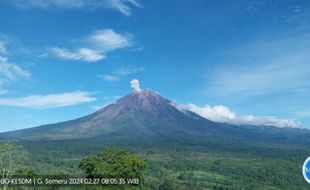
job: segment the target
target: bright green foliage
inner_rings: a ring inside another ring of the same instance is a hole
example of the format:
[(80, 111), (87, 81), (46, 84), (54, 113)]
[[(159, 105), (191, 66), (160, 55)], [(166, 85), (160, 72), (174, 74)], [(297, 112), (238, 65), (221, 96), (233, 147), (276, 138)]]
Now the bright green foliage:
[(146, 162), (137, 156), (133, 155), (129, 155), (126, 151), (120, 150), (109, 149), (104, 151), (100, 155), (88, 157), (81, 160), (79, 167), (85, 170), (87, 177), (92, 178), (100, 177), (111, 178), (118, 178), (116, 179), (122, 178), (126, 179), (131, 178), (138, 178), (141, 187), (142, 186), (144, 179), (143, 175), (146, 168)]
[[(24, 150), (23, 147), (13, 142), (4, 142), (0, 143), (0, 178), (3, 179), (9, 179), (14, 175), (20, 175), (25, 174), (26, 170), (28, 175), (30, 170), (25, 168), (24, 165), (26, 159), (27, 159), (28, 155), (27, 151)], [(8, 188), (8, 186), (4, 184), (2, 188), (4, 189), (4, 190)]]
[(28, 153), (23, 148), (23, 147), (13, 142), (2, 142), (4, 143), (0, 143), (0, 173), (2, 178), (9, 177), (13, 175), (15, 175), (19, 173), (18, 171), (22, 168), (24, 168), (24, 166), (23, 166), (25, 161), (28, 157)]

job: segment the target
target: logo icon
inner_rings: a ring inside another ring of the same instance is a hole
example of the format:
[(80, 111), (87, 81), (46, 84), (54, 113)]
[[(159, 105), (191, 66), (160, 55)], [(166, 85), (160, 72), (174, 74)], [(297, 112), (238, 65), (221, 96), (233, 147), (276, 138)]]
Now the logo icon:
[(303, 175), (306, 181), (310, 184), (310, 157), (308, 157), (305, 161), (302, 168)]

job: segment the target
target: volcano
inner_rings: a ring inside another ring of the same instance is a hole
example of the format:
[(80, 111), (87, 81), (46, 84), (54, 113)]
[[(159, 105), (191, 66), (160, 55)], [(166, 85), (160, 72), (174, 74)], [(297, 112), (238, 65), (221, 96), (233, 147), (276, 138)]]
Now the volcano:
[(190, 141), (200, 140), (216, 140), (225, 141), (229, 140), (240, 141), (279, 141), (309, 142), (310, 132), (305, 129), (299, 129), (281, 128), (268, 126), (234, 125), (223, 123), (216, 123), (202, 117), (191, 111), (178, 109), (171, 101), (163, 97), (159, 94), (150, 90), (147, 89), (139, 91), (134, 91), (126, 96), (94, 113), (84, 117), (69, 121), (52, 124), (44, 125), (37, 127), (9, 132), (0, 134), (0, 139), (37, 140), (63, 140), (70, 139), (107, 138), (122, 137), (128, 139), (146, 138), (159, 139), (186, 139)]

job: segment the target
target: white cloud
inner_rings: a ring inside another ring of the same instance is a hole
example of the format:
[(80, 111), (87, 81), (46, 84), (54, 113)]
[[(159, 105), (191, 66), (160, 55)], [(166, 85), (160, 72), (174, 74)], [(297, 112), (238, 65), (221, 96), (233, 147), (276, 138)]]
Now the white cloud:
[(8, 93), (8, 90), (4, 86), (11, 82), (20, 79), (26, 79), (30, 77), (31, 75), (32, 74), (28, 71), (23, 69), (17, 65), (9, 62), (7, 57), (5, 56), (8, 52), (6, 48), (4, 43), (0, 41), (0, 95), (3, 95)]
[(112, 82), (120, 80), (120, 78), (116, 76), (112, 75), (99, 75), (100, 78), (106, 81)]
[(291, 128), (301, 127), (301, 124), (293, 120), (275, 118), (273, 117), (260, 117), (249, 115), (243, 116), (239, 116), (229, 108), (222, 105), (213, 106), (207, 105), (200, 107), (194, 104), (181, 105), (179, 104), (173, 103), (172, 105), (181, 110), (188, 110), (198, 114), (199, 115), (205, 118), (215, 122), (228, 123), (232, 124), (253, 125), (264, 125), (268, 126), (285, 127), (293, 127)]
[[(20, 67), (15, 64), (9, 62), (7, 57), (3, 55), (7, 53), (7, 50), (4, 43), (0, 41), (0, 81), (8, 81), (15, 80), (19, 78), (29, 78), (31, 75), (32, 74), (28, 71), (24, 70)], [(1, 86), (1, 82), (0, 84)], [(3, 82), (2, 83), (3, 85)]]
[(212, 79), (211, 91), (215, 90), (216, 93), (221, 95), (228, 96), (234, 95), (249, 96), (257, 96), (281, 92), (289, 91), (300, 88), (304, 87), (307, 82), (310, 82), (310, 67), (304, 62), (309, 58), (302, 56), (298, 56), (290, 57), (288, 56), (284, 58), (274, 59), (265, 64), (260, 64), (253, 66), (244, 66), (241, 68), (239, 67), (222, 69), (212, 76), (217, 78)]
[(185, 108), (198, 114), (213, 121), (222, 122), (228, 122), (235, 119), (236, 118), (236, 114), (229, 109), (229, 108), (222, 105), (218, 105), (213, 107), (208, 105), (202, 106), (204, 107), (199, 107), (193, 104), (188, 104), (183, 108)]
[(112, 50), (128, 47), (132, 45), (132, 44), (130, 35), (126, 35), (117, 33), (111, 29), (100, 29), (102, 30), (98, 30), (93, 34), (89, 37), (89, 41), (94, 48), (101, 52), (105, 52), (114, 51)]
[(73, 92), (69, 92), (57, 94), (41, 95), (30, 95), (25, 97), (13, 98), (1, 98), (0, 101), (0, 106), (11, 106), (18, 107), (35, 108), (44, 109), (48, 108), (61, 107), (69, 106), (78, 104), (91, 102), (96, 101), (96, 98), (92, 97), (91, 98), (91, 93), (87, 92), (80, 91), (77, 91)]
[(113, 9), (127, 16), (129, 16), (132, 14), (131, 7), (141, 7), (141, 5), (135, 0), (13, 0), (11, 3), (21, 8), (42, 8), (46, 9), (50, 8), (73, 9), (87, 9), (91, 10), (96, 9)]
[(133, 74), (139, 73), (145, 71), (145, 68), (143, 67), (125, 66), (122, 66), (124, 67), (121, 67), (117, 70), (113, 72), (111, 73), (113, 74), (98, 75), (99, 77), (100, 78), (106, 81), (113, 82), (120, 80), (122, 77)]
[(117, 33), (111, 29), (102, 29), (96, 31), (85, 40), (86, 41), (82, 48), (78, 48), (77, 50), (69, 50), (65, 48), (55, 47), (51, 48), (51, 53), (60, 58), (68, 60), (77, 60), (91, 62), (95, 62), (106, 58), (106, 53), (119, 49), (131, 46), (132, 45), (131, 38), (130, 34), (121, 34)]
[(8, 61), (7, 57), (1, 56), (0, 54), (0, 63), (4, 63)]
[(299, 119), (297, 113), (307, 109), (310, 105), (309, 97), (310, 87), (310, 40), (309, 27), (305, 27), (288, 30), (284, 33), (272, 33), (254, 38), (253, 41), (249, 41), (242, 45), (238, 44), (230, 49), (220, 52), (216, 55), (218, 64), (214, 67), (208, 69), (204, 74), (206, 81), (206, 85), (204, 90), (205, 96), (211, 97), (226, 102), (251, 105), (250, 107), (265, 114), (278, 115), (280, 110), (282, 117), (288, 118)]
[(49, 56), (49, 54), (47, 53), (43, 53), (37, 56), (40, 58), (45, 58)]
[(219, 56), (221, 60), (219, 61), (225, 66), (219, 67), (215, 70), (208, 73), (208, 92), (218, 95), (229, 97), (236, 95), (244, 99), (248, 97), (254, 97), (276, 93), (288, 93), (301, 88), (308, 88), (310, 81), (310, 66), (309, 62), (310, 56), (309, 52), (310, 46), (310, 37), (309, 33), (302, 35), (293, 33), (282, 36), (280, 34), (275, 38), (266, 40), (258, 39), (247, 45), (229, 51)]
[(117, 10), (127, 16), (130, 16), (131, 14), (131, 9), (129, 5), (133, 5), (137, 7), (141, 7), (141, 5), (135, 0), (106, 0), (108, 6), (110, 6), (112, 8)]
[(141, 90), (139, 80), (135, 79), (134, 79), (132, 80), (131, 80), (130, 84), (132, 89), (137, 92), (140, 92), (142, 89)]
[(103, 55), (91, 49), (85, 48), (81, 48), (74, 52), (72, 52), (64, 48), (61, 48), (55, 47), (51, 49), (51, 52), (55, 54), (57, 56), (63, 59), (70, 60), (77, 60), (89, 62), (93, 62), (101, 60), (105, 58), (105, 55)]
[(0, 54), (6, 54), (7, 52), (7, 50), (4, 43), (1, 41), (0, 42)]
[(138, 67), (128, 66), (124, 66), (120, 68), (116, 71), (114, 73), (119, 76), (125, 76), (127, 75), (139, 73), (145, 71), (145, 68), (143, 67)]
[(80, 8), (84, 6), (83, 0), (16, 0), (12, 2), (14, 3), (14, 4), (22, 8), (34, 8), (32, 7), (41, 8), (47, 8), (51, 7), (62, 8)]
[(18, 78), (29, 78), (31, 75), (32, 74), (28, 71), (24, 70), (18, 66), (14, 64), (9, 63), (7, 62), (7, 58), (3, 57), (0, 56), (0, 77), (4, 80), (15, 80)]

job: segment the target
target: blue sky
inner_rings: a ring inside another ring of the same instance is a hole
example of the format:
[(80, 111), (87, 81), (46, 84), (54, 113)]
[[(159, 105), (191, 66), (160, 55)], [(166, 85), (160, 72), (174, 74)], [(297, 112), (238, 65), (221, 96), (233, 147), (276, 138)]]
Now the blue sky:
[(130, 0), (11, 0), (13, 1), (0, 1), (0, 131), (14, 130), (73, 119), (91, 113), (104, 106), (131, 92), (130, 83), (131, 79), (139, 79), (141, 88), (149, 88), (159, 92), (165, 97), (174, 101), (183, 108), (191, 110), (209, 119), (220, 122), (266, 124), (288, 127), (310, 127), (310, 1), (209, 1), (203, 0), (187, 1), (183, 0), (173, 1), (160, 0), (156, 1)]

